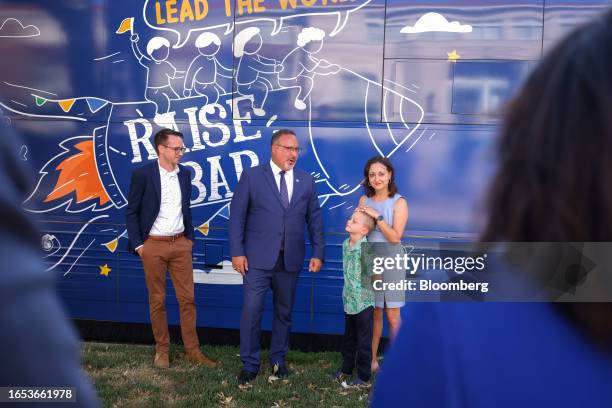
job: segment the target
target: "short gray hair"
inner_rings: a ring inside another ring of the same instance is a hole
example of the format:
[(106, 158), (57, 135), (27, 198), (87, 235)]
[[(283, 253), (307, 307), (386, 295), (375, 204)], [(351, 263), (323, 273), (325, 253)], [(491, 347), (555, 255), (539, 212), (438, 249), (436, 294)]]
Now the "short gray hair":
[(295, 136), (295, 134), (293, 130), (287, 129), (281, 129), (276, 131), (272, 134), (271, 141), (271, 145), (274, 145), (282, 135), (286, 135), (287, 134)]

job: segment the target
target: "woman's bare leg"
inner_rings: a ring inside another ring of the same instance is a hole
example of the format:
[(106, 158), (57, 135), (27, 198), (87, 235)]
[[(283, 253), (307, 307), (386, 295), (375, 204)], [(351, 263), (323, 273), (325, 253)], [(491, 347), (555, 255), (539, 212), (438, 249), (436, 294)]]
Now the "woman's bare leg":
[(379, 367), (377, 358), (380, 341), (382, 335), (383, 327), (383, 308), (375, 307), (373, 315), (373, 326), (372, 349), (372, 362), (371, 366), (372, 372), (376, 372)]
[(401, 323), (401, 317), (400, 308), (392, 308), (386, 307), (385, 309), (387, 320), (389, 324), (391, 342), (393, 342), (399, 330)]

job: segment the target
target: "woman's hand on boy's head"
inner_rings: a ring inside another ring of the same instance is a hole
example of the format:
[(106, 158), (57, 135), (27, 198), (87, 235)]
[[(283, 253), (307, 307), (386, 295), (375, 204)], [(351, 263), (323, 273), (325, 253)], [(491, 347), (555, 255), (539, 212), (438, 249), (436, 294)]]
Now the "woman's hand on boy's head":
[(365, 206), (359, 206), (357, 210), (362, 212), (366, 214), (375, 219), (376, 219), (379, 217), (380, 213), (374, 209), (364, 205)]

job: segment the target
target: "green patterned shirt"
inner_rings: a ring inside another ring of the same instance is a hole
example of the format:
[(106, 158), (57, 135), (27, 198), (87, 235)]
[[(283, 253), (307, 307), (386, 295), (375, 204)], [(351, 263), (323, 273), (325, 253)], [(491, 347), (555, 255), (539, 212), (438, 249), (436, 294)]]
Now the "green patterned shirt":
[(344, 282), (342, 295), (345, 314), (356, 314), (374, 305), (374, 292), (372, 287), (371, 278), (372, 275), (370, 271), (362, 271), (361, 254), (361, 244), (367, 241), (366, 236), (360, 240), (351, 248), (349, 245), (349, 239), (346, 239), (343, 244), (343, 262)]

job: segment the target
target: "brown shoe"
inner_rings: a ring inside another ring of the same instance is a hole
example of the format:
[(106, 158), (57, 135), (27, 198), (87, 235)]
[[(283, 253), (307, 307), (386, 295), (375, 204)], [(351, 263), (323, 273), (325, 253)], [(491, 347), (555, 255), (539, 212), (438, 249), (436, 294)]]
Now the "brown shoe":
[(206, 367), (213, 368), (217, 366), (217, 362), (207, 357), (198, 350), (193, 352), (189, 352), (185, 354), (185, 358), (189, 361), (195, 364), (202, 365)]
[(161, 369), (169, 368), (169, 357), (168, 353), (162, 352), (156, 352), (154, 361), (154, 365), (158, 368), (163, 368)]

